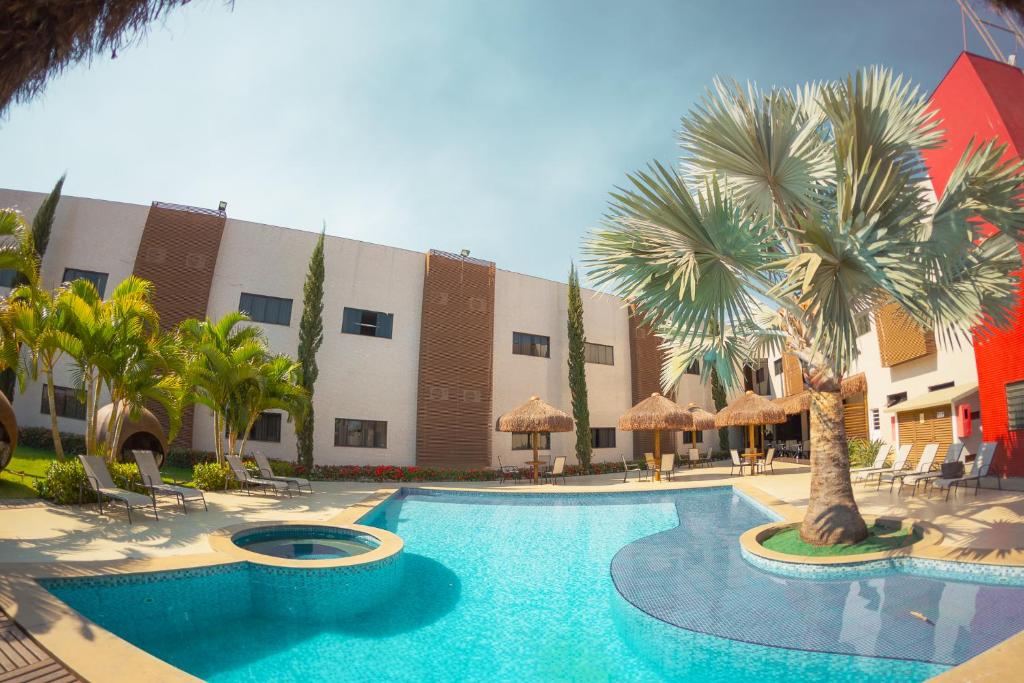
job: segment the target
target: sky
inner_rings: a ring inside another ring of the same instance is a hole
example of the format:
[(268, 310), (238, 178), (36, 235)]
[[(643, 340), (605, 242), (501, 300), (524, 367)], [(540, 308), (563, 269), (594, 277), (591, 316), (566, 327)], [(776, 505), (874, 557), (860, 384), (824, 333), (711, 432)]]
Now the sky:
[[(226, 201), (230, 217), (313, 231), (326, 224), (327, 233), (420, 251), (466, 249), (501, 268), (563, 281), (587, 231), (599, 225), (610, 190), (653, 159), (675, 164), (679, 154), (674, 140), (681, 119), (716, 76), (781, 86), (842, 77), (858, 67), (881, 63), (909, 76), (927, 92), (936, 85), (962, 49), (961, 17), (954, 0), (577, 1), (573, 0), (309, 0), (288, 3), (269, 0), (194, 0), (151, 28), (142, 43), (69, 70), (49, 83), (42, 97), (13, 107), (0, 123), (0, 187), (47, 192), (62, 172), (68, 171), (65, 194), (144, 204), (155, 200), (207, 207)], [(989, 56), (976, 36), (969, 37), (971, 50)]]

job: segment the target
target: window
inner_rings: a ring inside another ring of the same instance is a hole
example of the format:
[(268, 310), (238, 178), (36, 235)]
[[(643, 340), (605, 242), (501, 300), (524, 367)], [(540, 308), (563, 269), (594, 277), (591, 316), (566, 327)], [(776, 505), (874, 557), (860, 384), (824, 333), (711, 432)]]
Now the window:
[(980, 420), (981, 418), (981, 414), (980, 410), (978, 411), (972, 411), (970, 415), (971, 419), (974, 420)]
[(900, 403), (907, 400), (907, 392), (902, 392), (898, 393), (887, 395), (886, 407), (891, 407)]
[(108, 277), (107, 273), (71, 268), (66, 268), (63, 277), (62, 282), (67, 283), (80, 279), (92, 282), (101, 297), (105, 296), (105, 289)]
[(755, 380), (757, 384), (761, 384), (765, 382), (766, 376), (765, 367), (762, 366), (757, 369), (755, 375)]
[[(55, 407), (57, 416), (80, 420), (86, 420), (86, 404), (78, 399), (76, 391), (72, 388), (54, 385)], [(41, 414), (50, 414), (47, 392), (47, 386), (45, 383), (42, 388), (41, 403)]]
[(775, 375), (781, 375), (783, 372), (783, 362), (781, 358), (779, 358), (774, 360), (773, 369)]
[(685, 374), (696, 375), (700, 374), (700, 362), (695, 360), (691, 363), (685, 368)]
[(854, 315), (853, 321), (855, 336), (859, 337), (870, 332), (870, 314), (866, 312)]
[(393, 319), (393, 314), (345, 307), (343, 313), (342, 329), (343, 333), (392, 339)]
[[(531, 433), (527, 432), (512, 432), (512, 450), (532, 450), (531, 437)], [(550, 432), (540, 432), (538, 435), (538, 450), (550, 450)]]
[(239, 311), (247, 314), (252, 321), (256, 322), (289, 326), (290, 322), (292, 303), (292, 299), (253, 294), (243, 292), (240, 297)]
[(547, 336), (530, 334), (518, 332), (513, 332), (513, 354), (550, 358), (550, 338)]
[[(684, 431), (683, 434), (683, 444), (693, 444), (693, 431)], [(703, 431), (696, 431), (696, 443), (703, 443)]]
[(1009, 430), (1020, 430), (1024, 429), (1024, 381), (1006, 384), (1006, 394)]
[(928, 387), (928, 391), (932, 392), (951, 387), (952, 387), (956, 384), (952, 381), (949, 381), (935, 385), (933, 385)]
[(387, 421), (337, 418), (335, 422), (335, 446), (374, 448), (387, 448)]
[(281, 440), (281, 413), (263, 412), (254, 423), (247, 438), (252, 441), (271, 442), (279, 443)]
[(585, 362), (590, 363), (610, 365), (614, 365), (614, 355), (612, 346), (586, 342), (585, 347)]
[(872, 421), (872, 425), (874, 430), (880, 430), (880, 413), (879, 409), (871, 409)]
[(591, 444), (592, 448), (614, 448), (616, 445), (616, 432), (615, 428), (591, 428)]
[(0, 286), (11, 288), (13, 287), (18, 275), (17, 271), (13, 269), (0, 269)]

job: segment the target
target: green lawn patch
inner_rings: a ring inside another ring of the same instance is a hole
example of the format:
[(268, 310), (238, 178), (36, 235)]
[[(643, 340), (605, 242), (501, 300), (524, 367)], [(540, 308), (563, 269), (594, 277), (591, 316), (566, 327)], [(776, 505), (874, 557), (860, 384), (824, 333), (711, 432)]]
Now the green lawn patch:
[(920, 535), (909, 528), (894, 528), (876, 525), (869, 527), (869, 537), (857, 544), (842, 544), (830, 546), (817, 546), (806, 543), (799, 537), (799, 527), (787, 529), (775, 534), (762, 543), (765, 548), (779, 553), (820, 557), (853, 555), (894, 550), (908, 545), (920, 539)]

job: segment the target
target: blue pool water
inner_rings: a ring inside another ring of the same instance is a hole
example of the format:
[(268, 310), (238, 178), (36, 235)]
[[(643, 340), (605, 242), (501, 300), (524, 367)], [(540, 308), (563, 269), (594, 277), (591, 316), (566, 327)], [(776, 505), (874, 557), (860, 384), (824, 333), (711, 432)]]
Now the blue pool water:
[[(47, 585), (54, 593), (105, 628), (190, 673), (215, 682), (381, 680), (412, 681), (923, 681), (969, 656), (972, 647), (993, 644), (963, 635), (995, 621), (1012, 633), (1020, 604), (1024, 589), (923, 578), (900, 573), (865, 580), (821, 581), (777, 577), (749, 565), (739, 556), (738, 533), (770, 520), (767, 514), (727, 488), (675, 493), (567, 496), (416, 494), (394, 498), (362, 521), (393, 532), (405, 540), (402, 583), (381, 608), (351, 617), (305, 619), (301, 610), (271, 609), (276, 601), (293, 602), (299, 597), (254, 581), (255, 566), (233, 565), (213, 571), (174, 572), (135, 579), (61, 581)], [(305, 598), (329, 607), (346, 593), (324, 583), (302, 583)], [(912, 637), (915, 647), (893, 656), (915, 658), (877, 658), (875, 643)], [(907, 631), (902, 608), (920, 606), (933, 622), (929, 631)], [(750, 637), (737, 640), (715, 636), (702, 627), (721, 622)], [(829, 653), (758, 645), (774, 631), (788, 647), (833, 650)], [(679, 552), (651, 552), (662, 543)], [(794, 605), (802, 620), (790, 618)]]

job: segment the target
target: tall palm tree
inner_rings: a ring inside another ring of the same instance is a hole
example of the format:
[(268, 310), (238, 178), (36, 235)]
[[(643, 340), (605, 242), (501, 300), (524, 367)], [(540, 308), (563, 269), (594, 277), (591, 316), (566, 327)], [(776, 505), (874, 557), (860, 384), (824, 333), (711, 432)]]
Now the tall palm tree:
[(28, 283), (33, 284), (37, 282), (39, 277), (39, 266), (38, 257), (36, 253), (32, 231), (20, 213), (13, 209), (0, 209), (0, 269), (11, 269), (23, 276)]
[(268, 357), (258, 365), (255, 377), (239, 388), (238, 411), (239, 424), (229, 426), (229, 448), (235, 443), (231, 433), (242, 436), (236, 452), (243, 453), (251, 429), (262, 412), (269, 410), (284, 410), (290, 418), (295, 420), (301, 430), (303, 420), (308, 413), (310, 405), (309, 392), (300, 384), (301, 365), (286, 355), (277, 355)]
[(665, 339), (669, 350), (662, 380), (671, 384), (693, 360), (700, 360), (705, 381), (713, 367), (726, 385), (737, 386), (744, 362), (786, 350), (800, 357), (811, 394), (811, 491), (800, 536), (812, 544), (857, 542), (868, 534), (852, 493), (839, 388), (858, 355), (854, 317), (896, 301), (919, 326), (936, 330), (944, 343), (956, 343), (972, 325), (1007, 326), (1017, 300), (1024, 222), (1020, 161), (1003, 161), (1007, 149), (992, 142), (968, 146), (941, 197), (933, 199), (919, 153), (944, 144), (938, 120), (916, 88), (884, 68), (862, 69), (842, 82), (766, 91), (718, 82), (681, 124), (682, 169), (678, 172), (656, 164), (629, 177), (631, 187), (614, 191), (604, 226), (592, 235), (587, 246), (593, 277), (633, 301)]

